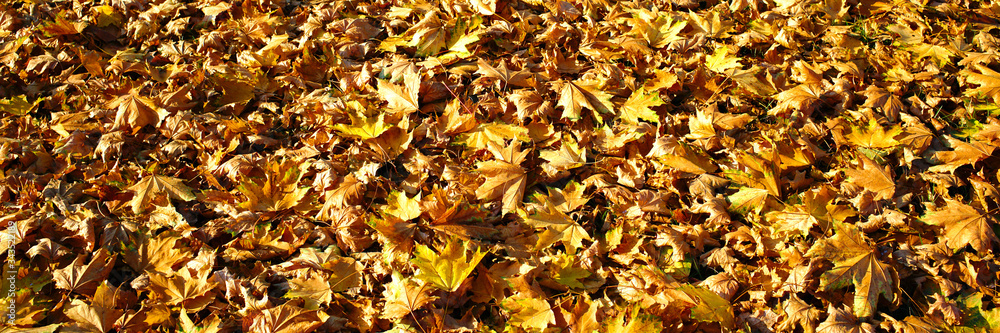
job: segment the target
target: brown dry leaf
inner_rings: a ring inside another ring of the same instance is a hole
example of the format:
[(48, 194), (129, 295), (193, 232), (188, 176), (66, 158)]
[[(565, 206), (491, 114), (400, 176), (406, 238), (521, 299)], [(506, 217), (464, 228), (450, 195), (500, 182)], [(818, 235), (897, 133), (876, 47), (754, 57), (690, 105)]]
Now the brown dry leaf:
[(155, 201), (164, 196), (178, 200), (189, 201), (193, 200), (197, 197), (193, 194), (193, 189), (184, 184), (183, 180), (172, 177), (157, 175), (153, 174), (145, 177), (134, 185), (127, 189), (136, 193), (128, 204), (132, 207), (132, 213), (139, 214), (151, 207)]
[(949, 136), (945, 136), (949, 145), (954, 151), (943, 151), (935, 152), (934, 157), (945, 164), (936, 165), (929, 168), (930, 172), (954, 172), (956, 169), (965, 165), (972, 165), (992, 155), (996, 147), (985, 142), (978, 141), (974, 141), (967, 143)]
[(502, 89), (506, 89), (508, 85), (520, 87), (530, 87), (534, 86), (531, 72), (522, 71), (512, 71), (508, 69), (505, 62), (501, 61), (497, 69), (488, 64), (484, 59), (480, 58), (478, 61), (479, 68), (475, 74), (481, 74), (487, 77), (498, 79), (503, 82)]
[(862, 318), (873, 316), (879, 300), (879, 295), (890, 301), (895, 300), (898, 287), (896, 272), (891, 266), (884, 263), (879, 259), (875, 248), (869, 245), (857, 228), (847, 224), (837, 224), (837, 234), (830, 238), (822, 239), (810, 248), (806, 256), (816, 258), (824, 258), (834, 263), (835, 267), (822, 275), (820, 286), (821, 290), (834, 290), (853, 285), (855, 289), (853, 313)]
[(784, 302), (783, 309), (785, 314), (785, 318), (782, 323), (777, 328), (783, 331), (793, 331), (796, 326), (801, 327), (804, 333), (814, 333), (819, 316), (822, 311), (817, 309), (801, 300), (797, 295), (793, 294), (789, 299)]
[(515, 211), (521, 204), (525, 189), (527, 180), (526, 170), (520, 166), (530, 151), (520, 149), (520, 142), (515, 141), (504, 149), (490, 141), (488, 146), (490, 151), (494, 156), (494, 160), (477, 163), (478, 171), (487, 177), (486, 181), (476, 192), (477, 198), (485, 200), (494, 200), (501, 197), (503, 214)]
[(80, 255), (71, 263), (66, 267), (59, 269), (53, 270), (53, 278), (56, 288), (62, 289), (84, 295), (92, 295), (101, 283), (105, 280), (112, 269), (117, 258), (117, 255), (110, 255), (105, 249), (100, 248), (93, 256), (88, 264), (83, 263), (85, 255)]
[(196, 311), (200, 311), (210, 304), (215, 298), (214, 290), (217, 283), (207, 275), (201, 275), (186, 268), (183, 268), (169, 276), (161, 273), (150, 273), (149, 278), (150, 284), (148, 288), (152, 294), (151, 298), (169, 305), (178, 305), (187, 310)]
[(189, 260), (194, 254), (189, 248), (185, 247), (177, 248), (177, 242), (182, 239), (180, 236), (169, 232), (165, 232), (152, 238), (141, 237), (137, 239), (138, 243), (135, 250), (126, 252), (124, 256), (125, 262), (137, 272), (155, 272), (168, 273), (173, 271), (172, 267), (182, 261)]
[(861, 161), (861, 168), (857, 169), (845, 169), (844, 172), (849, 177), (849, 181), (873, 193), (876, 200), (888, 200), (894, 197), (896, 185), (888, 168), (883, 168), (872, 160), (864, 156), (859, 156)]
[(398, 110), (404, 112), (411, 112), (419, 110), (419, 103), (420, 75), (415, 72), (409, 71), (403, 74), (403, 86), (396, 85), (385, 80), (378, 79), (378, 89), (379, 95), (388, 102), (387, 108), (394, 110)]
[(437, 298), (429, 295), (430, 290), (424, 285), (419, 285), (408, 278), (404, 278), (397, 274), (393, 274), (392, 278), (392, 282), (388, 283), (384, 292), (384, 296), (386, 300), (385, 306), (382, 311), (381, 318), (394, 319), (408, 315), (422, 307)]
[(129, 93), (122, 95), (108, 103), (105, 107), (113, 109), (117, 107), (117, 112), (115, 120), (115, 127), (123, 130), (127, 124), (132, 130), (132, 134), (137, 133), (143, 126), (148, 125), (159, 126), (161, 120), (165, 118), (168, 114), (166, 110), (157, 106), (155, 101), (149, 98), (141, 96), (137, 90), (133, 89)]
[(283, 333), (306, 332), (312, 331), (322, 325), (325, 321), (326, 314), (315, 310), (309, 311), (288, 303), (276, 307), (267, 309), (252, 315), (244, 321), (244, 329), (246, 332), (261, 333)]
[(1000, 103), (1000, 73), (993, 70), (980, 63), (977, 63), (973, 66), (978, 69), (979, 73), (969, 70), (962, 71), (966, 76), (966, 80), (971, 83), (979, 85), (980, 87), (965, 91), (965, 95), (973, 95), (991, 97), (995, 103)]
[(585, 107), (595, 112), (606, 113), (611, 113), (612, 111), (610, 100), (611, 96), (597, 88), (597, 84), (592, 82), (573, 82), (565, 81), (561, 83), (560, 92), (560, 97), (557, 106), (563, 107), (562, 118), (567, 118), (571, 120), (576, 120), (581, 118), (581, 111)]
[(827, 312), (828, 316), (826, 320), (819, 325), (816, 329), (816, 333), (876, 333), (874, 327), (869, 323), (858, 321), (860, 320), (848, 311), (842, 310), (831, 304)]
[(942, 232), (940, 236), (952, 251), (958, 252), (966, 246), (970, 246), (979, 253), (986, 253), (993, 249), (993, 244), (1000, 242), (991, 227), (992, 217), (976, 208), (957, 201), (947, 200), (944, 209), (930, 212), (922, 218), (925, 223), (942, 227)]

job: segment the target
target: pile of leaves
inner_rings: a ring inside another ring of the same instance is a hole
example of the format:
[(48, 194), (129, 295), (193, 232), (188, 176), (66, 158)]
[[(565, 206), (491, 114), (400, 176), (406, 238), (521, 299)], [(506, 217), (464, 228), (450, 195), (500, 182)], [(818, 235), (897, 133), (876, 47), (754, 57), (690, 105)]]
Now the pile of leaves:
[(17, 310), (5, 331), (66, 332), (218, 331), (503, 332), (995, 332), (1000, 329), (997, 221), (1000, 132), (1000, 3), (975, 1), (693, 0), (615, 2), (603, 0), (297, 1), (66, 0), (62, 1), (5, 1), (0, 10), (0, 184), (4, 302)]

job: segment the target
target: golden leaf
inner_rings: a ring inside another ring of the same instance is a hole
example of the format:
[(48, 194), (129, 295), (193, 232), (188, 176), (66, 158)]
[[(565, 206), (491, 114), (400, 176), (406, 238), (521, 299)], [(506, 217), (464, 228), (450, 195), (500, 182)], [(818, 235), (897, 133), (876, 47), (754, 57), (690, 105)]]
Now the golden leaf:
[(526, 171), (520, 166), (529, 152), (520, 150), (520, 142), (515, 141), (512, 145), (502, 148), (492, 142), (489, 143), (490, 151), (494, 154), (495, 160), (487, 161), (478, 163), (478, 171), (487, 177), (486, 181), (476, 192), (477, 198), (485, 200), (494, 200), (502, 197), (502, 210), (505, 214), (516, 210), (521, 204), (527, 181)]

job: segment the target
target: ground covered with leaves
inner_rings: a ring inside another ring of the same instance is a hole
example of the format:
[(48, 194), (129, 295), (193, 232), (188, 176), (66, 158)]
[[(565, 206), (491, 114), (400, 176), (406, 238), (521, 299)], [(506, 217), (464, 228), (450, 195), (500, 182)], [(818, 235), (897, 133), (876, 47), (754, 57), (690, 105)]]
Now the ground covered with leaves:
[(0, 294), (13, 309), (3, 332), (34, 327), (33, 332), (303, 332), (308, 330), (378, 332), (995, 332), (1000, 329), (997, 222), (1000, 131), (1000, 3), (988, 2), (793, 0), (672, 1), (524, 0), (261, 2), (112, 0), (95, 3), (76, 1), (5, 1), (0, 11), (0, 188), (4, 274)]

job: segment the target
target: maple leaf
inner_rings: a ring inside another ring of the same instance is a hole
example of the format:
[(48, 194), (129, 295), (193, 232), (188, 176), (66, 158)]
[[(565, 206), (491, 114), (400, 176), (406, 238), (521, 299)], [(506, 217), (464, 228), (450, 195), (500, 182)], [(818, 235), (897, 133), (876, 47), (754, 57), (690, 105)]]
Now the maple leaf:
[(703, 109), (697, 109), (695, 118), (689, 118), (688, 121), (689, 133), (684, 137), (692, 139), (703, 139), (715, 137), (717, 134), (714, 123), (715, 123), (716, 113)]
[(88, 331), (105, 332), (111, 331), (115, 323), (125, 312), (116, 307), (125, 307), (125, 304), (116, 304), (116, 294), (120, 289), (108, 285), (107, 281), (103, 281), (97, 288), (94, 295), (93, 300), (89, 303), (79, 299), (74, 299), (64, 310), (65, 315), (75, 321), (75, 328), (86, 330)]
[(876, 250), (863, 238), (863, 234), (854, 226), (847, 224), (837, 224), (837, 232), (833, 237), (820, 240), (809, 249), (805, 256), (815, 258), (823, 258), (831, 261), (836, 266), (822, 275), (820, 289), (825, 290), (833, 290), (843, 288), (853, 284), (855, 288), (854, 305), (854, 313), (860, 317), (868, 317), (872, 316), (880, 295), (891, 301), (895, 299), (895, 292), (897, 280), (895, 269), (879, 260)]
[(34, 102), (29, 102), (25, 95), (18, 95), (20, 96), (15, 96), (8, 99), (0, 99), (0, 112), (2, 112), (17, 116), (26, 116), (43, 100), (38, 99)]
[(213, 314), (197, 323), (197, 324), (191, 320), (186, 311), (181, 311), (179, 319), (180, 319), (180, 330), (185, 333), (216, 333), (222, 331), (222, 320), (215, 314)]
[(573, 309), (575, 320), (572, 324), (572, 333), (594, 332), (600, 330), (600, 324), (597, 320), (597, 313), (599, 305), (592, 301), (586, 295), (578, 298), (577, 302)]
[(67, 11), (60, 11), (52, 22), (46, 22), (39, 27), (39, 30), (43, 32), (48, 37), (52, 37), (66, 35), (74, 35), (83, 32), (86, 27), (90, 24), (83, 20), (72, 22), (67, 17)]
[(580, 280), (588, 277), (592, 274), (588, 270), (574, 266), (576, 257), (570, 254), (560, 256), (556, 256), (550, 265), (550, 269), (552, 272), (552, 279), (562, 285), (572, 288), (582, 289), (586, 288)]
[(507, 68), (505, 62), (501, 61), (498, 68), (495, 68), (490, 65), (484, 59), (480, 58), (477, 63), (479, 67), (476, 74), (481, 74), (486, 77), (498, 79), (503, 82), (503, 86), (500, 88), (505, 89), (509, 85), (520, 87), (530, 87), (534, 86), (531, 73), (524, 71), (512, 71)]
[(667, 13), (660, 12), (654, 8), (654, 12), (643, 8), (631, 9), (632, 18), (626, 20), (632, 25), (632, 30), (628, 33), (643, 39), (650, 48), (658, 49), (665, 47), (671, 43), (683, 39), (678, 35), (686, 26), (688, 22), (682, 21), (675, 21), (674, 18)]
[(792, 294), (792, 296), (784, 302), (783, 309), (785, 314), (785, 318), (777, 328), (782, 331), (793, 331), (796, 326), (802, 327), (804, 333), (814, 333), (818, 318), (821, 311), (801, 300), (796, 294)]
[(946, 245), (956, 253), (966, 246), (970, 246), (979, 253), (987, 253), (993, 248), (992, 244), (1000, 242), (990, 225), (993, 220), (991, 215), (985, 213), (976, 208), (954, 200), (947, 200), (945, 209), (928, 213), (921, 219), (927, 223), (933, 225), (941, 226), (943, 230), (942, 236)]
[(450, 134), (455, 134), (467, 132), (475, 128), (478, 124), (473, 114), (466, 114), (461, 112), (462, 101), (459, 99), (454, 99), (447, 104), (441, 117), (437, 118), (439, 128), (444, 132)]
[[(611, 95), (597, 89), (596, 84), (592, 82), (584, 81), (578, 81), (574, 82), (566, 81), (562, 81), (560, 90), (560, 97), (557, 106), (563, 106), (562, 118), (568, 118), (575, 121), (581, 117), (581, 110), (585, 107), (595, 112), (608, 113), (612, 112), (610, 100)], [(595, 113), (595, 119), (600, 119), (598, 118)]]
[(174, 270), (170, 268), (179, 262), (190, 258), (194, 254), (187, 248), (176, 248), (177, 242), (182, 237), (170, 232), (165, 232), (151, 238), (146, 238), (145, 234), (136, 240), (138, 244), (137, 249), (128, 251), (124, 257), (126, 263), (137, 272), (170, 272)]
[(655, 91), (649, 92), (643, 88), (634, 90), (626, 102), (622, 105), (620, 117), (630, 123), (637, 124), (640, 119), (649, 121), (655, 123), (659, 123), (659, 115), (651, 108), (663, 105), (664, 101), (660, 98), (659, 93)]
[(973, 66), (981, 73), (977, 73), (971, 70), (966, 70), (962, 72), (966, 75), (967, 82), (980, 85), (978, 88), (966, 90), (965, 93), (966, 96), (982, 96), (984, 95), (993, 99), (994, 103), (1000, 103), (1000, 73), (996, 72), (982, 64), (978, 63)]
[(949, 146), (955, 150), (951, 151), (939, 151), (934, 153), (934, 158), (945, 164), (935, 165), (928, 169), (932, 172), (952, 172), (961, 166), (974, 164), (992, 155), (996, 147), (988, 143), (974, 140), (968, 143), (954, 138), (950, 136), (945, 136)]
[(521, 126), (499, 123), (478, 124), (473, 130), (461, 135), (458, 139), (460, 142), (476, 149), (484, 149), (488, 148), (490, 143), (500, 144), (505, 140), (517, 140), (530, 143), (531, 139), (528, 135), (527, 129)]
[(629, 309), (618, 309), (618, 315), (605, 321), (605, 327), (608, 333), (658, 333), (663, 331), (662, 321), (652, 316), (642, 314), (639, 305)]
[(566, 248), (568, 253), (575, 253), (575, 251), (583, 246), (583, 240), (591, 240), (590, 236), (582, 226), (564, 213), (558, 210), (551, 201), (547, 201), (542, 204), (543, 206), (536, 210), (534, 214), (529, 215), (523, 210), (518, 212), (524, 222), (533, 227), (546, 229), (546, 236), (540, 236), (539, 245), (543, 244), (544, 239), (559, 240)]
[(790, 111), (796, 111), (800, 112), (804, 115), (809, 115), (815, 107), (816, 102), (820, 101), (823, 96), (827, 91), (822, 84), (815, 83), (806, 83), (777, 93), (774, 97), (779, 103), (773, 108), (767, 111), (769, 115), (779, 116), (787, 114)]
[(127, 189), (136, 193), (129, 203), (131, 205), (133, 213), (139, 214), (146, 210), (157, 198), (165, 195), (170, 198), (186, 201), (190, 201), (196, 198), (191, 188), (185, 185), (182, 180), (177, 178), (158, 175), (150, 175), (145, 177), (134, 185)]
[(421, 195), (419, 194), (412, 198), (406, 196), (405, 192), (400, 192), (396, 193), (390, 193), (388, 204), (384, 212), (405, 221), (411, 220), (418, 217), (423, 213), (420, 205), (421, 201)]
[(183, 268), (169, 276), (161, 273), (153, 273), (149, 275), (150, 284), (149, 288), (153, 295), (149, 296), (152, 298), (170, 305), (180, 305), (185, 309), (195, 311), (199, 311), (203, 309), (213, 301), (215, 297), (213, 290), (217, 284), (209, 275), (192, 274), (191, 270), (187, 268)]
[(848, 180), (875, 194), (875, 200), (882, 200), (893, 199), (895, 192), (895, 183), (888, 168), (882, 169), (878, 164), (864, 156), (860, 156), (862, 163), (862, 169), (844, 169), (845, 174), (851, 179)]
[(429, 295), (429, 289), (424, 285), (418, 285), (409, 278), (402, 277), (397, 271), (392, 274), (392, 281), (386, 284), (384, 295), (386, 302), (381, 314), (381, 318), (388, 319), (396, 319), (407, 315), (436, 299), (437, 298)]
[(476, 192), (477, 198), (485, 200), (493, 200), (502, 196), (502, 210), (504, 214), (514, 211), (520, 206), (525, 190), (527, 179), (526, 171), (520, 165), (525, 159), (529, 151), (520, 151), (520, 142), (515, 141), (509, 146), (502, 148), (492, 142), (488, 144), (489, 150), (493, 153), (495, 160), (477, 163), (478, 171), (487, 177), (486, 181)]
[(462, 283), (472, 272), (486, 253), (481, 251), (477, 248), (471, 256), (467, 258), (466, 251), (467, 243), (451, 239), (440, 252), (435, 252), (429, 247), (418, 244), (415, 248), (416, 256), (411, 262), (421, 270), (416, 277), (446, 291), (456, 291)]
[(898, 119), (900, 113), (904, 111), (905, 106), (897, 95), (876, 86), (870, 86), (863, 92), (866, 97), (865, 107), (877, 107), (891, 120)]
[(306, 332), (313, 331), (324, 323), (327, 316), (325, 313), (314, 310), (306, 310), (296, 306), (287, 303), (273, 308), (267, 309), (255, 314), (244, 320), (244, 329), (246, 332), (261, 333), (283, 333)]
[(548, 188), (548, 197), (540, 193), (535, 195), (535, 202), (550, 203), (560, 212), (568, 213), (573, 211), (585, 204), (589, 201), (589, 197), (585, 194), (587, 187), (577, 182), (571, 181), (561, 189), (553, 187)]
[(329, 304), (332, 300), (333, 292), (327, 280), (315, 273), (310, 274), (305, 277), (297, 276), (288, 280), (290, 289), (283, 297), (290, 299), (300, 298), (304, 300), (304, 308), (313, 310), (318, 309), (320, 305)]
[(564, 138), (559, 149), (555, 150), (544, 150), (539, 152), (539, 157), (550, 162), (547, 164), (559, 170), (567, 170), (579, 167), (585, 164), (587, 160), (586, 155), (587, 149), (581, 149), (575, 141), (567, 138)]
[(351, 125), (343, 124), (335, 124), (332, 128), (338, 131), (343, 135), (348, 137), (357, 138), (364, 140), (376, 138), (393, 126), (384, 123), (384, 118), (385, 114), (380, 114), (376, 117), (367, 117), (363, 115), (356, 115), (353, 113), (348, 113), (351, 120)]
[(711, 10), (703, 14), (699, 14), (691, 12), (687, 14), (696, 31), (703, 33), (712, 38), (723, 38), (730, 37), (729, 31), (733, 30), (733, 22), (729, 21), (718, 11)]
[(901, 134), (903, 130), (899, 127), (891, 126), (887, 132), (876, 120), (872, 119), (867, 124), (867, 128), (856, 127), (852, 127), (852, 132), (845, 136), (849, 142), (861, 147), (872, 149), (881, 149), (893, 147), (900, 144), (894, 137)]
[(92, 295), (97, 289), (101, 282), (105, 280), (113, 267), (118, 254), (110, 255), (105, 249), (100, 248), (93, 256), (88, 264), (83, 263), (85, 255), (80, 255), (71, 263), (66, 267), (59, 269), (53, 270), (53, 279), (57, 288), (66, 290), (84, 295)]
[(503, 302), (503, 306), (509, 309), (512, 315), (508, 322), (511, 325), (517, 326), (533, 332), (541, 332), (550, 325), (556, 323), (556, 318), (551, 306), (548, 302), (542, 299), (515, 296), (507, 298)]
[(908, 316), (901, 321), (899, 321), (883, 313), (884, 320), (880, 326), (884, 329), (891, 329), (897, 332), (912, 333), (930, 333), (941, 332), (938, 328), (924, 317)]
[(118, 108), (114, 124), (118, 128), (123, 128), (127, 125), (132, 128), (132, 134), (137, 133), (143, 126), (148, 125), (159, 126), (161, 120), (165, 118), (168, 114), (166, 110), (157, 106), (154, 100), (139, 95), (137, 89), (133, 89), (129, 93), (122, 95), (106, 104), (106, 107), (111, 109)]
[(718, 73), (724, 73), (733, 69), (741, 69), (743, 65), (739, 62), (741, 58), (732, 56), (731, 53), (733, 53), (727, 45), (716, 49), (714, 53), (711, 55), (706, 56), (706, 66), (708, 69)]
[(734, 317), (730, 303), (713, 291), (706, 289), (686, 284), (677, 289), (683, 292), (693, 299), (695, 303), (691, 309), (691, 318), (703, 322), (719, 323), (725, 330), (732, 330), (734, 325)]
[(980, 329), (985, 329), (982, 331), (997, 331), (1000, 327), (1000, 308), (994, 307), (990, 309), (989, 303), (983, 300), (987, 296), (980, 292), (964, 292), (958, 298), (956, 303), (960, 307), (965, 318), (963, 326)]
[(412, 70), (404, 72), (403, 77), (403, 86), (399, 86), (386, 80), (378, 79), (378, 89), (379, 95), (388, 102), (387, 108), (406, 112), (410, 112), (419, 110), (419, 101), (420, 75)]
[(856, 316), (847, 311), (836, 308), (832, 303), (829, 306), (827, 319), (816, 328), (816, 333), (874, 333), (875, 331), (871, 324), (861, 322)]
[(248, 200), (239, 204), (241, 208), (257, 211), (279, 211), (296, 207), (309, 191), (309, 187), (298, 187), (299, 182), (304, 175), (304, 171), (310, 164), (302, 163), (293, 159), (269, 160), (264, 169), (264, 179), (253, 177), (245, 177), (242, 182), (237, 188)]

